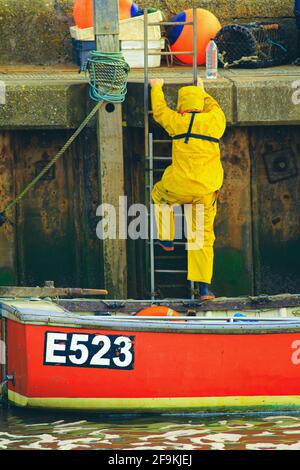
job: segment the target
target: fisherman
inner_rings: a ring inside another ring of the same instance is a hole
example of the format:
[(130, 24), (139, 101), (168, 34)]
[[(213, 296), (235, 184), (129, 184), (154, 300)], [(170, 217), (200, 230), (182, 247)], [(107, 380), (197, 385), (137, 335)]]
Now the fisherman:
[[(172, 156), (172, 163), (165, 171), (161, 180), (154, 187), (152, 195), (155, 206), (156, 224), (157, 222), (159, 245), (166, 251), (174, 251), (174, 241), (175, 235), (173, 205), (189, 205), (192, 209), (192, 216), (187, 222), (187, 232), (193, 235), (188, 240), (188, 280), (200, 283), (200, 301), (214, 299), (214, 294), (209, 290), (213, 275), (214, 245), (215, 238), (214, 229), (214, 223), (217, 211), (217, 202), (219, 191), (223, 184), (224, 173), (221, 161), (219, 141), (226, 129), (226, 118), (221, 108), (215, 99), (205, 92), (202, 79), (198, 79), (198, 86), (187, 86), (179, 89), (177, 112), (167, 106), (163, 90), (164, 80), (160, 79), (150, 80), (153, 116), (156, 122), (160, 124), (173, 139)], [(197, 238), (195, 246), (194, 234), (202, 231), (198, 224), (201, 223), (203, 236), (200, 245)], [(202, 218), (197, 216), (199, 207), (203, 207), (204, 214)]]

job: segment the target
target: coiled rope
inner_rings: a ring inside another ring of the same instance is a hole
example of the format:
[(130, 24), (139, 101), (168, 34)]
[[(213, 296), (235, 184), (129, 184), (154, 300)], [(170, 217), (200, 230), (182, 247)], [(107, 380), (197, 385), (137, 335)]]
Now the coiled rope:
[(86, 67), (86, 71), (89, 75), (90, 83), (90, 98), (96, 101), (108, 101), (114, 103), (124, 102), (127, 91), (128, 76), (130, 69), (121, 52), (111, 53), (92, 51), (89, 56)]
[(6, 214), (22, 200), (26, 195), (43, 177), (50, 169), (64, 154), (73, 143), (79, 135), (100, 109), (104, 102), (116, 103), (120, 103), (124, 102), (127, 90), (128, 76), (130, 68), (121, 53), (104, 53), (93, 51), (87, 65), (87, 71), (90, 76), (90, 97), (98, 103), (92, 110), (62, 148), (46, 166), (42, 170), (21, 192), (14, 200), (7, 204), (3, 211), (0, 214), (0, 227), (8, 222), (12, 224)]

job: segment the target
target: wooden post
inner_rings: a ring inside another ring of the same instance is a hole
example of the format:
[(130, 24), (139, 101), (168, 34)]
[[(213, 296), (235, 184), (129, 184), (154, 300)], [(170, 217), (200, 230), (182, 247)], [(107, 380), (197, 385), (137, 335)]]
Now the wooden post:
[[(101, 199), (102, 203), (110, 204), (116, 208), (117, 216), (119, 216), (119, 197), (124, 195), (124, 170), (122, 124), (122, 109), (121, 104), (110, 105), (108, 111), (104, 103), (99, 113), (98, 127), (99, 165), (99, 178)], [(119, 239), (117, 230), (117, 240), (105, 240), (103, 243), (103, 255), (105, 288), (109, 291), (109, 297), (118, 299), (127, 297), (126, 240)], [(95, 26), (96, 50), (104, 52), (119, 52), (119, 21), (118, 0), (94, 0)]]

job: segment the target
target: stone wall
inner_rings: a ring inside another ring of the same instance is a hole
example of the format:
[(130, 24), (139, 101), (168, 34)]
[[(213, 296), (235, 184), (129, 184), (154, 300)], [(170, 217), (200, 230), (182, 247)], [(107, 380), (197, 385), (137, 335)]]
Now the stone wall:
[(73, 0), (0, 0), (0, 64), (34, 64), (39, 65), (68, 63), (72, 63), (72, 52), (71, 41), (69, 35), (69, 25), (72, 24), (72, 16)]
[[(73, 0), (0, 0), (0, 64), (29, 64), (44, 65), (72, 63), (72, 49), (69, 31), (69, 27), (72, 23), (72, 16)], [(246, 0), (195, 0), (194, 5), (209, 9), (218, 16), (223, 24), (235, 21), (246, 22), (255, 19), (276, 20), (280, 19), (283, 24), (287, 29), (294, 56), (297, 41), (296, 36), (297, 32), (293, 10), (294, 0)], [(151, 6), (161, 8), (168, 18), (193, 4), (192, 0), (136, 0), (142, 6)]]
[(168, 16), (175, 14), (187, 8), (189, 8), (194, 4), (195, 6), (208, 9), (218, 16), (222, 20), (226, 19), (241, 18), (250, 19), (254, 17), (267, 18), (273, 18), (294, 17), (294, 4), (293, 0), (272, 0), (268, 1), (264, 0), (196, 0), (137, 0), (137, 3), (143, 7), (147, 6), (151, 6), (162, 9)]

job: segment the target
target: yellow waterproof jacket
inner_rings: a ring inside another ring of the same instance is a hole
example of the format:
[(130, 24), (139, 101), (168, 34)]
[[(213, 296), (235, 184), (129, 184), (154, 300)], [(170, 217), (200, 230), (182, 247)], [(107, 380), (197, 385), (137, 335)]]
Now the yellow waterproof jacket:
[(190, 137), (187, 144), (185, 138), (180, 138), (173, 140), (172, 157), (172, 165), (168, 167), (164, 173), (162, 180), (163, 185), (166, 190), (177, 194), (197, 196), (211, 193), (220, 189), (223, 183), (224, 173), (221, 161), (219, 142), (213, 141), (222, 137), (226, 128), (226, 118), (219, 104), (208, 94), (198, 87), (191, 86), (182, 88), (179, 92), (178, 103), (178, 112), (171, 110), (167, 105), (161, 85), (157, 85), (152, 88), (152, 101), (153, 117), (167, 132), (172, 138), (187, 133), (189, 129), (192, 115), (189, 111), (203, 110), (195, 115), (191, 134), (213, 137), (212, 141)]

